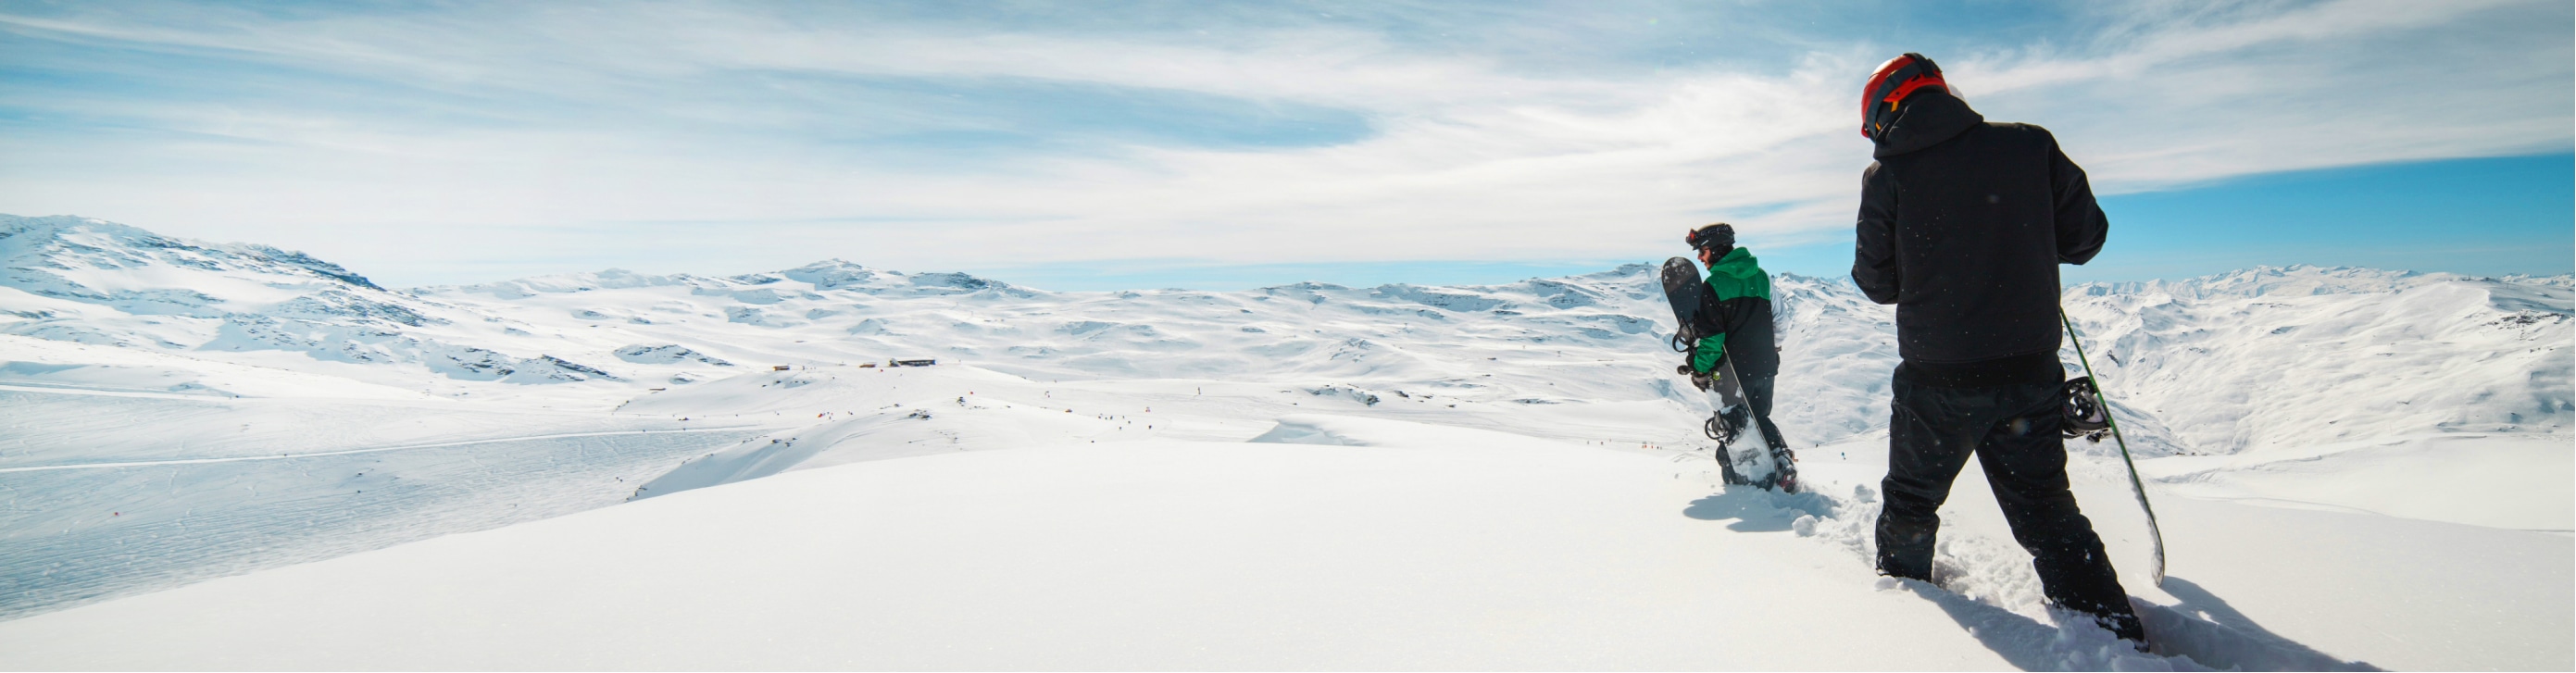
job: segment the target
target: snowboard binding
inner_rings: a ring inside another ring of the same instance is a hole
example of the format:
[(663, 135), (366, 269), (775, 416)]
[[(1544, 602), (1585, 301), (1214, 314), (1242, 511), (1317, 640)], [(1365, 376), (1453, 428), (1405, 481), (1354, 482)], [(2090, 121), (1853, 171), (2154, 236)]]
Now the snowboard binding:
[(2067, 380), (2061, 389), (2063, 423), (2060, 430), (2065, 439), (2081, 438), (2097, 444), (2109, 431), (2110, 426), (2107, 411), (2099, 403), (2098, 391), (2093, 381), (2088, 377)]
[(1733, 443), (1739, 436), (1744, 427), (1743, 419), (1731, 418), (1724, 412), (1715, 412), (1703, 425), (1704, 435), (1718, 443), (1721, 449)]
[(1776, 449), (1771, 452), (1772, 468), (1769, 475), (1759, 479), (1747, 478), (1736, 468), (1735, 443), (1750, 424), (1749, 412), (1739, 406), (1728, 410), (1714, 413), (1703, 425), (1703, 433), (1718, 444), (1712, 453), (1720, 465), (1723, 482), (1730, 485), (1748, 485), (1764, 489), (1774, 489), (1794, 493), (1798, 491), (1792, 453), (1785, 449)]

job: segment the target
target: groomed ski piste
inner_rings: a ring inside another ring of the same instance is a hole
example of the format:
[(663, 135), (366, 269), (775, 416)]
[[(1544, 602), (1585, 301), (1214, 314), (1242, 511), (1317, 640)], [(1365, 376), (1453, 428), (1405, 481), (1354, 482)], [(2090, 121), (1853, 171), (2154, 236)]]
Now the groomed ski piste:
[(1479, 287), (1293, 285), (1248, 291), (1048, 292), (960, 274), (890, 272), (837, 261), (730, 278), (602, 272), (392, 291), (331, 263), (268, 247), (186, 241), (93, 219), (0, 217), (0, 669), (1887, 669), (2355, 670), (2576, 668), (2571, 277), (2482, 278), (2363, 269), (2265, 268), (2180, 281), (2068, 287), (2065, 295), (2164, 524), (2169, 579), (2152, 583), (2143, 521), (2111, 444), (2069, 443), (2076, 488), (2144, 617), (2156, 651), (2138, 654), (2082, 620), (2051, 612), (1974, 466), (1947, 504), (1934, 584), (1878, 578), (1868, 563), (1894, 350), (1892, 316), (1838, 279), (1775, 279), (1783, 362), (1777, 416), (1810, 491), (1794, 495), (1721, 485), (1698, 425), (1704, 401), (1671, 373), (1668, 314), (1648, 266)]

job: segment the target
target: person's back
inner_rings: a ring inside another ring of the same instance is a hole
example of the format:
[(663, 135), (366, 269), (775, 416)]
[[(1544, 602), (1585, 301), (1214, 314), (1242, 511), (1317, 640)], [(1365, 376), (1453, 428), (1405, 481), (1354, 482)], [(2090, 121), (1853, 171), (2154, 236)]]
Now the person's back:
[(2060, 374), (2054, 358), (2061, 342), (2057, 314), (2060, 262), (2082, 264), (2099, 251), (2108, 228), (2082, 173), (2065, 157), (2048, 131), (2026, 124), (1989, 123), (1944, 89), (1926, 89), (1909, 96), (1903, 116), (1885, 130), (1865, 179), (1854, 280), (1873, 301), (1898, 304), (1900, 356), (1923, 374), (1987, 381), (2055, 382)]
[(1977, 112), (1941, 90), (1925, 90), (1891, 133), (1900, 137), (1877, 148), (1878, 164), (1868, 170), (1862, 204), (1879, 207), (1878, 214), (1861, 214), (1887, 226), (1861, 231), (1884, 239), (1860, 241), (1860, 250), (1879, 250), (1887, 258), (1862, 258), (1851, 271), (1872, 300), (1896, 304), (1900, 355), (1916, 364), (1963, 364), (2042, 352), (2055, 359), (2058, 348), (2058, 263), (2083, 263), (2101, 248), (2106, 225), (2081, 172), (2059, 151), (2056, 137), (2031, 124), (1984, 124)]
[(1710, 310), (1720, 318), (1722, 339), (1717, 340), (1715, 349), (1704, 344), (1694, 355), (1693, 368), (1704, 372), (1714, 367), (1719, 356), (1730, 358), (1740, 376), (1769, 379), (1777, 375), (1780, 359), (1775, 341), (1769, 277), (1748, 249), (1737, 247), (1723, 253), (1710, 265), (1706, 281), (1719, 304)]
[(2055, 605), (2093, 615), (2110, 631), (2143, 647), (2144, 634), (2098, 536), (2075, 502), (2066, 477), (2062, 425), (2058, 263), (2085, 263), (2101, 248), (2108, 228), (2081, 170), (2064, 156), (2049, 133), (2033, 125), (1988, 123), (1950, 92), (1936, 65), (1915, 53), (1884, 64), (1865, 89), (1862, 132), (1877, 144), (1856, 223), (1854, 281), (1874, 302), (1896, 304), (1901, 363), (1892, 375), (1889, 465), (1876, 530), (1878, 570), (1890, 576), (1930, 581), (1939, 525), (1938, 511), (1970, 455), (1976, 456), (2019, 545), (2031, 553), (2045, 596)]

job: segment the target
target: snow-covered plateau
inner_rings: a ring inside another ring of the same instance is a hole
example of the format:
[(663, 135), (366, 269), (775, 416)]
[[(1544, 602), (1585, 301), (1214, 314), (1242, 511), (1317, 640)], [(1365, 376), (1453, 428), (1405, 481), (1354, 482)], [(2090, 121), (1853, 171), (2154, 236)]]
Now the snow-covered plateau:
[(1895, 353), (1892, 315), (1840, 279), (1774, 277), (1782, 366), (1776, 414), (1811, 488), (1795, 495), (1721, 485), (1699, 426), (1706, 402), (1671, 374), (1670, 317), (1649, 265), (1476, 287), (1290, 285), (1246, 291), (1050, 292), (957, 273), (902, 273), (837, 261), (727, 278), (606, 271), (447, 287), (386, 289), (339, 265), (273, 247), (183, 240), (85, 217), (0, 217), (0, 669), (1946, 669), (2300, 670), (2576, 668), (2576, 459), (2570, 276), (2485, 278), (2348, 268), (2260, 268), (2190, 280), (2069, 286), (2063, 302), (2112, 401), (2164, 531), (2169, 576), (2156, 583), (2146, 525), (2114, 444), (2071, 441), (2071, 473), (2156, 644), (2144, 655), (2049, 607), (1976, 469), (1966, 470), (1945, 513), (1935, 584), (1878, 578), (1868, 563)]

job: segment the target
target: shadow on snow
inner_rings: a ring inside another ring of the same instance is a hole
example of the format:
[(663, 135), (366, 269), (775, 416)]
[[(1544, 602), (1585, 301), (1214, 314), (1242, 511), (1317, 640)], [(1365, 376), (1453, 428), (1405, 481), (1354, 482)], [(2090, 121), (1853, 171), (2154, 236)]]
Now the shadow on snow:
[[(2168, 576), (2161, 588), (2181, 601), (2173, 606), (2162, 606), (2132, 599), (2153, 644), (2154, 655), (2136, 653), (2096, 624), (2069, 613), (2055, 613), (2057, 625), (1927, 583), (1910, 580), (1885, 580), (1936, 605), (1979, 642), (2017, 668), (2028, 670), (2118, 670), (2383, 671), (2365, 662), (2344, 660), (2271, 632), (2217, 596), (2189, 580)], [(1681, 514), (1700, 521), (1731, 521), (1726, 528), (1739, 532), (1778, 532), (1795, 530), (1800, 517), (1832, 518), (1838, 513), (1831, 499), (1814, 493), (1786, 494), (1739, 486), (1691, 501)]]

